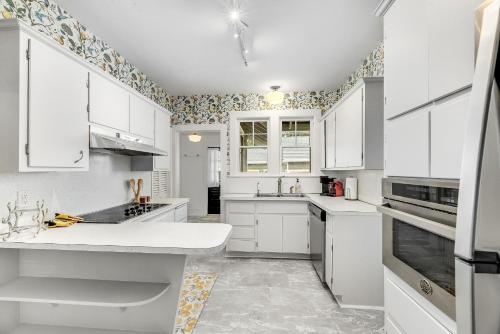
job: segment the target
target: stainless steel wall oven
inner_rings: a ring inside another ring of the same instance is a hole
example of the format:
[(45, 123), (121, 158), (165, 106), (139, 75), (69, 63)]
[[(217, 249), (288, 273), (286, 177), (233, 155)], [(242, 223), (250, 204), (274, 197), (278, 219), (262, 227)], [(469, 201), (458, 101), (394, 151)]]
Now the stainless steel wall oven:
[(399, 178), (391, 177), (383, 180), (383, 188), (384, 204), (378, 207), (383, 216), (383, 263), (387, 267), (437, 307), (453, 319), (455, 319), (455, 273), (454, 244), (459, 182), (454, 180), (407, 178)]

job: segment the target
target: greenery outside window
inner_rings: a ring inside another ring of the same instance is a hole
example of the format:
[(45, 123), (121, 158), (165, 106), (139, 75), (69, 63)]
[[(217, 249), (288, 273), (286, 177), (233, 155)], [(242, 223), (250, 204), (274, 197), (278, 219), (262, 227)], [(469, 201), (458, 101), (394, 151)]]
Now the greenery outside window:
[(309, 120), (283, 120), (281, 123), (281, 171), (285, 173), (311, 173), (311, 137), (310, 130), (311, 128)]
[(268, 122), (260, 120), (256, 121), (243, 121), (239, 122), (240, 142), (240, 150), (239, 154), (240, 166), (240, 172), (247, 173), (268, 173)]

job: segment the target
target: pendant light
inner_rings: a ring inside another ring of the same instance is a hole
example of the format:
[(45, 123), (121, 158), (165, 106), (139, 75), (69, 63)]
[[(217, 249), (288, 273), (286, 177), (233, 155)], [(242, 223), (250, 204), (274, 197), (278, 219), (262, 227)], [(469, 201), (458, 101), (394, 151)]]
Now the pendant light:
[(271, 86), (271, 91), (269, 92), (265, 95), (265, 99), (269, 104), (274, 105), (278, 105), (283, 103), (285, 94), (283, 92), (279, 91), (280, 87), (281, 86)]
[(188, 136), (189, 141), (195, 143), (196, 143), (200, 142), (202, 137), (196, 133), (193, 133)]

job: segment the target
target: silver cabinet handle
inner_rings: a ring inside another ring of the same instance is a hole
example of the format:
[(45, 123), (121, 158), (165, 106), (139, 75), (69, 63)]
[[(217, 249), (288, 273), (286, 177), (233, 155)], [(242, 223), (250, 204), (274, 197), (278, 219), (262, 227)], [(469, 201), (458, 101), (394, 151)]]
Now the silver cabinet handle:
[(76, 164), (78, 163), (83, 159), (84, 155), (83, 150), (80, 150), (79, 155), (80, 153), (80, 157), (78, 159), (73, 162)]

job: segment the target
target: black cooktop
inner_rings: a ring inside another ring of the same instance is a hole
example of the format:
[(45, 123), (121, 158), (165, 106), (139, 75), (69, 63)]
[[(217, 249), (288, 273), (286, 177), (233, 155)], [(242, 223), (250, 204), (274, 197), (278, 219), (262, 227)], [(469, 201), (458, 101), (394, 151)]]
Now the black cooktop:
[(94, 212), (87, 214), (79, 216), (84, 219), (83, 223), (92, 223), (115, 224), (121, 223), (127, 220), (138, 217), (138, 216), (150, 213), (155, 210), (162, 208), (170, 204), (136, 204), (130, 203)]

